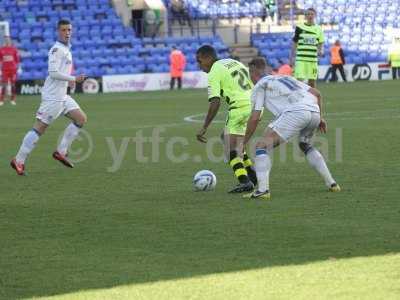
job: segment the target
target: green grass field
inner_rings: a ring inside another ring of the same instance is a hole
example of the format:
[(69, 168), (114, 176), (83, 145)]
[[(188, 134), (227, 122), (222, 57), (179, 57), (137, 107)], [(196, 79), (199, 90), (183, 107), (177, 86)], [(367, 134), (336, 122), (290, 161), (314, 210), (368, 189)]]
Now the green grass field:
[[(6, 105), (0, 108), (0, 299), (220, 299), (400, 299), (400, 293), (400, 134), (399, 82), (361, 82), (350, 84), (319, 85), (325, 99), (330, 130), (324, 139), (319, 136), (317, 144), (325, 148), (331, 170), (344, 191), (334, 194), (328, 193), (321, 180), (305, 162), (293, 153), (292, 145), (276, 152), (271, 178), (272, 199), (268, 201), (251, 201), (226, 193), (235, 183), (232, 171), (221, 159), (222, 147), (215, 142), (212, 153), (220, 158), (218, 163), (209, 161), (205, 145), (196, 142), (195, 134), (201, 124), (184, 121), (184, 117), (201, 114), (207, 110), (206, 90), (169, 91), (128, 94), (80, 95), (74, 96), (88, 115), (87, 138), (74, 143), (71, 155), (81, 159), (89, 149), (88, 158), (76, 164), (76, 169), (67, 169), (50, 157), (59, 136), (67, 124), (67, 119), (60, 118), (42, 138), (27, 163), (28, 176), (18, 177), (9, 166), (9, 161), (15, 154), (26, 131), (32, 126), (34, 114), (39, 104), (39, 97), (19, 97), (17, 107)], [(215, 192), (192, 192), (191, 180), (194, 173), (202, 169), (210, 169), (217, 175), (218, 182)], [(145, 143), (143, 150), (131, 138), (151, 136), (155, 128), (159, 128), (164, 139), (158, 147)], [(208, 137), (216, 142), (223, 126), (221, 113), (216, 124), (209, 129)], [(114, 158), (120, 153), (120, 166)], [(174, 145), (170, 140), (182, 142)]]

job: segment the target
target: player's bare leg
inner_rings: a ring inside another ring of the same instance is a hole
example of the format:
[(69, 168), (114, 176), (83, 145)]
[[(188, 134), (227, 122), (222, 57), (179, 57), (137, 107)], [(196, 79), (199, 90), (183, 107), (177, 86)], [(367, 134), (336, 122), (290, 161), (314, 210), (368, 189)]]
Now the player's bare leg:
[(324, 180), (327, 187), (329, 191), (334, 192), (338, 192), (341, 190), (340, 187), (333, 178), (329, 170), (323, 157), (319, 151), (310, 144), (304, 142), (300, 142), (299, 147), (303, 152), (305, 154), (307, 161), (311, 167), (317, 171)]
[(271, 128), (267, 128), (264, 134), (263, 140), (258, 141), (256, 145), (255, 168), (257, 176), (258, 184), (257, 190), (251, 194), (248, 194), (243, 197), (250, 198), (261, 198), (268, 199), (270, 198), (269, 185), (269, 176), (272, 166), (272, 161), (270, 155), (274, 147), (279, 145), (285, 141)]
[(68, 167), (73, 168), (73, 164), (69, 161), (67, 157), (69, 148), (74, 140), (76, 139), (79, 134), (80, 130), (87, 121), (87, 116), (82, 110), (78, 109), (74, 109), (66, 114), (66, 118), (67, 117), (73, 121), (66, 127), (64, 134), (56, 150), (53, 154), (53, 158), (59, 161), (64, 165)]
[(20, 147), (18, 152), (16, 156), (10, 163), (11, 167), (15, 169), (18, 175), (25, 175), (25, 162), (28, 156), (34, 149), (41, 135), (44, 134), (48, 126), (48, 125), (37, 119), (33, 127), (25, 136)]
[(48, 127), (49, 125), (45, 123), (40, 120), (37, 119), (34, 125), (33, 124), (33, 129), (34, 129), (41, 135), (43, 135)]
[(1, 85), (0, 101), (0, 106), (3, 106), (4, 104), (5, 95), (7, 90), (7, 83), (2, 82)]
[(229, 141), (225, 141), (229, 147), (229, 163), (233, 170), (235, 175), (240, 183), (228, 193), (239, 193), (248, 191), (252, 191), (254, 187), (253, 183), (249, 179), (248, 174), (243, 162), (243, 140), (244, 136), (240, 135), (230, 134), (227, 136)]
[(11, 82), (11, 97), (10, 102), (12, 105), (16, 105), (16, 84), (15, 82)]

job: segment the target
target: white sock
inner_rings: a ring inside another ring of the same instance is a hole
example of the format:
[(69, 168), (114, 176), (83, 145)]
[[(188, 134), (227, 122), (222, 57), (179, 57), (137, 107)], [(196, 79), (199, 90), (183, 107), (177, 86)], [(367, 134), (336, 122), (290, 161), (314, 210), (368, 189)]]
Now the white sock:
[(329, 170), (323, 157), (319, 151), (314, 148), (313, 148), (306, 154), (306, 158), (309, 164), (321, 175), (325, 182), (328, 187), (330, 187), (335, 181), (332, 177), (332, 176)]
[(67, 154), (68, 149), (77, 136), (78, 136), (80, 129), (76, 124), (72, 123), (70, 123), (67, 127), (64, 132), (64, 134), (59, 145), (58, 144), (57, 150), (60, 154), (65, 155)]
[(269, 188), (269, 177), (270, 171), (272, 167), (272, 162), (270, 158), (270, 157), (265, 149), (257, 149), (256, 151), (256, 155), (254, 159), (255, 165), (255, 169), (257, 177), (258, 183), (258, 191), (263, 192), (270, 189)]
[(36, 145), (36, 144), (40, 137), (39, 133), (34, 129), (31, 129), (25, 136), (23, 140), (19, 150), (16, 156), (16, 162), (19, 163), (25, 163), (25, 161), (28, 155), (32, 152)]

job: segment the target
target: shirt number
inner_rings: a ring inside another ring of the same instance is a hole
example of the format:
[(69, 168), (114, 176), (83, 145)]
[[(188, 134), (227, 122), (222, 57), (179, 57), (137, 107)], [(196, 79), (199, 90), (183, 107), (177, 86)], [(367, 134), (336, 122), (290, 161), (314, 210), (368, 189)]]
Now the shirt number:
[(238, 76), (238, 83), (241, 88), (246, 91), (249, 90), (251, 90), (251, 85), (249, 82), (249, 76), (247, 70), (243, 68), (240, 68), (240, 70), (236, 70), (231, 73), (231, 75), (233, 78), (237, 78)]
[(279, 82), (285, 85), (288, 89), (292, 91), (299, 90), (301, 87), (293, 80), (289, 77), (282, 77), (278, 79)]

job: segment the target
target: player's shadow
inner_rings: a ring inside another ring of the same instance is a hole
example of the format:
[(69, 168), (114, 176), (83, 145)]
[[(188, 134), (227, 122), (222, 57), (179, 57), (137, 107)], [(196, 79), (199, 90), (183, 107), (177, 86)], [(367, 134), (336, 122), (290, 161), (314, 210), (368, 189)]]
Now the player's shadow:
[[(343, 193), (334, 195), (318, 189), (314, 183), (286, 186), (275, 181), (276, 191), (271, 202), (250, 202), (239, 197), (228, 195), (222, 189), (214, 193), (179, 193), (175, 191), (163, 192), (164, 185), (156, 186), (150, 182), (138, 188), (128, 178), (119, 183), (120, 189), (110, 191), (107, 186), (99, 186), (89, 181), (69, 195), (52, 191), (32, 184), (29, 188), (32, 193), (43, 193), (44, 199), (33, 202), (23, 202), (23, 193), (13, 195), (15, 204), (0, 212), (7, 233), (2, 239), (1, 256), (0, 299), (8, 299), (54, 295), (131, 284), (190, 277), (208, 274), (305, 263), (336, 258), (378, 255), (400, 251), (400, 238), (398, 228), (400, 204), (395, 195), (383, 197), (373, 189), (359, 190), (349, 183)], [(71, 184), (77, 186), (79, 178), (74, 182), (68, 175)], [(109, 185), (113, 184), (111, 175)]]

